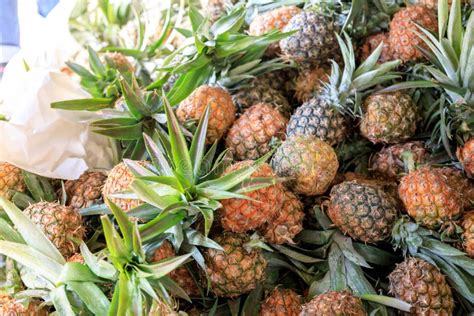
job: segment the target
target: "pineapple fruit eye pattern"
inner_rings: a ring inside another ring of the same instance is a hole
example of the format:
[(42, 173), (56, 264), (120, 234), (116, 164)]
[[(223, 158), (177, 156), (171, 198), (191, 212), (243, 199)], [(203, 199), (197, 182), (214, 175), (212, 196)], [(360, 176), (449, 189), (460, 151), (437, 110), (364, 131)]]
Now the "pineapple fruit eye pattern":
[(81, 119), (84, 111), (95, 118), (85, 123), (92, 134), (107, 141), (115, 158), (111, 167), (92, 166), (76, 179), (51, 179), (35, 173), (35, 166), (16, 165), (14, 157), (0, 163), (0, 315), (275, 315), (279, 316), (342, 315), (468, 315), (474, 312), (474, 109), (474, 67), (474, 7), (468, 1), (454, 0), (283, 1), (221, 0), (137, 2), (92, 0), (78, 3), (69, 19), (69, 31), (82, 48), (64, 64), (68, 84), (87, 93), (88, 98), (53, 102), (51, 108)]

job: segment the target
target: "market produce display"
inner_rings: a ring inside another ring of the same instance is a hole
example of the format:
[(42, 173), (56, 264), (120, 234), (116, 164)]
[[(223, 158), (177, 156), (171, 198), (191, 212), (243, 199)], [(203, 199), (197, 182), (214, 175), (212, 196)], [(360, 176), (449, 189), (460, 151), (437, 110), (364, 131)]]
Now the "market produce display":
[[(162, 1), (151, 10), (148, 1), (80, 0), (71, 14), (68, 27), (83, 49), (61, 68), (61, 78), (83, 89), (89, 98), (54, 101), (50, 108), (73, 117), (92, 112), (94, 119), (86, 121), (89, 129), (109, 140), (116, 159), (111, 170), (91, 168), (75, 180), (54, 179), (23, 170), (9, 162), (0, 162), (0, 315), (275, 315), (279, 316), (420, 315), (472, 315), (474, 304), (474, 3), (458, 0), (407, 1), (397, 0), (216, 0)], [(0, 116), (3, 124), (9, 124), (9, 117)]]

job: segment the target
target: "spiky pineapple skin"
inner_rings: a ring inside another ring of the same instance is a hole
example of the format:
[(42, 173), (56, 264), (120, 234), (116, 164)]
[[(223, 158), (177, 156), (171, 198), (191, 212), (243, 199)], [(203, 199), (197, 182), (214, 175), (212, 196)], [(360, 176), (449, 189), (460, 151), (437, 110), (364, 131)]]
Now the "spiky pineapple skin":
[(396, 179), (401, 177), (401, 175), (404, 171), (404, 159), (403, 157), (404, 153), (411, 153), (413, 159), (416, 164), (421, 164), (425, 162), (429, 154), (422, 141), (413, 141), (392, 145), (384, 148), (375, 154), (370, 158), (369, 165), (369, 170), (379, 177), (385, 179)]
[(231, 152), (236, 160), (254, 160), (259, 158), (271, 150), (270, 142), (273, 138), (284, 139), (286, 127), (288, 120), (277, 110), (269, 104), (263, 103), (258, 103), (247, 109), (234, 123), (230, 129), (226, 137), (226, 146)]
[[(277, 182), (276, 184), (250, 192), (244, 194), (254, 200), (250, 200), (235, 198), (221, 200), (220, 218), (222, 226), (225, 230), (239, 233), (244, 232), (258, 228), (272, 218), (281, 207), (283, 200), (283, 185)], [(252, 173), (251, 177), (274, 177), (273, 171), (269, 164), (265, 163)], [(223, 174), (227, 174), (252, 164), (252, 161), (246, 160), (234, 164), (228, 167)]]
[(458, 189), (451, 186), (447, 177), (438, 170), (428, 167), (423, 167), (410, 173), (402, 178), (399, 187), (399, 195), (403, 203), (408, 214), (418, 222), (427, 228), (434, 229), (445, 223), (454, 219), (462, 213), (463, 203), (462, 196)]
[(417, 258), (408, 258), (401, 263), (397, 265), (395, 269), (389, 276), (389, 292), (398, 298), (412, 304), (412, 313), (415, 315), (453, 315), (454, 304), (451, 290), (445, 279), (445, 277), (436, 267), (421, 259)]
[(410, 6), (401, 9), (394, 15), (390, 23), (389, 40), (394, 59), (401, 59), (403, 62), (423, 60), (423, 56), (417, 46), (428, 49), (424, 41), (415, 33), (420, 31), (417, 24), (434, 33), (437, 33), (438, 29), (438, 23), (436, 14), (433, 10), (423, 6)]
[(300, 312), (303, 301), (301, 297), (294, 291), (290, 289), (285, 289), (277, 287), (270, 293), (266, 299), (262, 302), (259, 316), (298, 316)]
[(456, 155), (468, 177), (473, 178), (474, 178), (474, 137), (471, 137), (465, 144), (457, 149)]
[(360, 48), (359, 47), (358, 55), (360, 62), (365, 61), (377, 48), (383, 42), (383, 48), (380, 56), (376, 63), (380, 63), (379, 64), (387, 62), (393, 59), (393, 54), (390, 46), (389, 39), (389, 33), (376, 33), (378, 34), (371, 35), (365, 38)]
[(332, 222), (344, 233), (357, 240), (369, 243), (375, 243), (385, 239), (390, 236), (392, 228), (397, 218), (397, 213), (396, 202), (386, 193), (381, 188), (354, 180), (355, 181), (346, 181), (334, 186), (331, 190), (330, 197), (330, 205), (328, 210), (328, 214)]
[(295, 194), (288, 190), (284, 190), (284, 193), (282, 207), (278, 210), (277, 214), (262, 227), (260, 231), (265, 240), (271, 243), (276, 244), (293, 243), (293, 238), (303, 230), (304, 209), (303, 204)]
[[(189, 271), (183, 266), (182, 266), (169, 273), (169, 277), (178, 284), (181, 288), (185, 290), (188, 295), (193, 296), (199, 295), (200, 291), (196, 283), (192, 277)], [(152, 261), (154, 262), (158, 262), (168, 258), (176, 256), (176, 253), (171, 243), (165, 240), (158, 248), (154, 251)]]
[(312, 300), (302, 306), (300, 316), (312, 316), (316, 315), (333, 316), (340, 316), (344, 315), (357, 316), (366, 316), (367, 314), (361, 300), (347, 291), (328, 291), (328, 292), (315, 296)]
[[(133, 174), (125, 164), (123, 161), (112, 168), (109, 173), (103, 187), (102, 194), (105, 202), (108, 204), (108, 200), (115, 204), (119, 207), (126, 212), (141, 205), (143, 203), (141, 200), (135, 199), (113, 197), (110, 195), (122, 193), (130, 190), (129, 187), (132, 182), (134, 178)], [(146, 161), (139, 161), (138, 163), (144, 166), (148, 164)]]
[(223, 88), (206, 85), (203, 85), (196, 89), (193, 93), (180, 103), (175, 113), (182, 124), (190, 120), (195, 121), (199, 121), (208, 105), (209, 105), (211, 110), (208, 125), (206, 141), (207, 144), (211, 144), (222, 137), (227, 131), (235, 120), (236, 108), (230, 94)]
[(328, 59), (338, 55), (339, 50), (335, 34), (336, 30), (335, 26), (328, 18), (323, 15), (312, 12), (302, 12), (293, 17), (283, 29), (284, 33), (296, 30), (297, 32), (285, 38), (280, 41), (280, 47), (282, 52), (286, 57), (303, 64), (318, 64), (325, 63)]
[(329, 187), (336, 175), (339, 165), (336, 154), (331, 146), (311, 135), (295, 135), (286, 139), (278, 149), (274, 155), (271, 162), (273, 169), (277, 175), (284, 177), (288, 177), (287, 185), (293, 190), (293, 192), (311, 196), (323, 194)]
[(301, 106), (297, 108), (295, 112), (291, 117), (288, 123), (287, 132), (287, 137), (299, 134), (306, 135), (313, 135), (330, 145), (337, 144), (346, 138), (349, 129), (347, 120), (333, 105), (330, 101), (323, 98), (319, 95), (312, 98)]
[(29, 302), (26, 308), (21, 303), (17, 302), (14, 298), (4, 294), (0, 294), (0, 315), (5, 316), (45, 316), (49, 314), (46, 309), (39, 307), (39, 302), (35, 301)]
[(83, 174), (76, 180), (69, 180), (64, 183), (65, 190), (67, 195), (67, 204), (77, 209), (89, 207), (97, 203), (101, 199), (102, 195), (102, 190), (107, 177), (104, 173), (100, 172), (88, 171)]
[[(260, 36), (265, 34), (274, 30), (282, 30), (288, 23), (291, 18), (301, 12), (301, 9), (295, 6), (284, 6), (279, 8), (262, 13), (264, 14), (259, 14), (250, 24), (248, 34), (254, 36)], [(280, 48), (278, 43), (273, 43), (268, 46), (266, 53), (267, 55), (272, 56), (276, 55), (280, 53)]]
[(250, 291), (255, 288), (258, 283), (262, 282), (265, 278), (265, 271), (267, 264), (266, 260), (259, 249), (246, 249), (244, 246), (248, 239), (245, 235), (230, 233), (225, 233), (214, 238), (214, 239), (223, 249), (223, 251), (211, 248), (207, 248), (204, 254), (207, 274), (209, 278), (211, 286), (211, 290), (216, 296), (233, 298)]
[(70, 206), (64, 206), (54, 202), (37, 202), (39, 203), (32, 204), (24, 210), (24, 214), (36, 225), (41, 228), (41, 229), (48, 238), (58, 249), (63, 256), (67, 258), (79, 251), (79, 243), (84, 239), (84, 228), (82, 224), (82, 219), (80, 214)]
[(330, 69), (326, 66), (318, 66), (311, 69), (302, 69), (295, 81), (295, 96), (297, 100), (301, 103), (309, 101), (313, 97), (313, 93), (318, 92), (324, 83), (328, 83), (329, 79)]
[(360, 128), (361, 134), (373, 143), (398, 143), (412, 137), (415, 133), (417, 125), (418, 117), (416, 106), (409, 95), (402, 92), (398, 91), (393, 93), (377, 94), (367, 97), (364, 101), (364, 113), (361, 121)]
[(452, 167), (443, 167), (437, 169), (438, 172), (444, 176), (445, 176), (450, 187), (453, 188), (461, 194), (462, 198), (462, 205), (463, 209), (467, 209), (473, 207), (474, 207), (474, 183), (463, 176), (461, 171)]
[(5, 162), (0, 162), (0, 195), (7, 199), (11, 199), (14, 191), (24, 192), (26, 188), (23, 178), (21, 169), (9, 163)]
[(474, 209), (469, 211), (464, 214), (462, 223), (463, 233), (463, 246), (466, 253), (472, 258), (474, 258)]

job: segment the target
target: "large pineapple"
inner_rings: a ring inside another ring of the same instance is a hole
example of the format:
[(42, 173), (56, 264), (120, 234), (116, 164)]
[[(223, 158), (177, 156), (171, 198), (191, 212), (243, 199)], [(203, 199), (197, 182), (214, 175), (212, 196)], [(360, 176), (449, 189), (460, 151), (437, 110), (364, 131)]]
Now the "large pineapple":
[(272, 159), (272, 166), (277, 175), (289, 178), (288, 184), (294, 192), (312, 196), (323, 194), (329, 187), (336, 175), (339, 165), (336, 154), (331, 146), (315, 137), (310, 135), (295, 135), (286, 139), (278, 149)]
[(398, 91), (393, 93), (377, 94), (369, 96), (364, 100), (363, 109), (363, 115), (361, 120), (360, 129), (362, 135), (374, 143), (398, 143), (412, 137), (415, 133), (417, 125), (418, 117), (417, 109), (410, 96), (402, 92)]
[[(281, 207), (283, 199), (283, 186), (279, 182), (274, 185), (249, 192), (244, 194), (252, 200), (237, 198), (226, 199), (221, 201), (222, 207), (220, 213), (222, 227), (226, 230), (240, 233), (255, 229), (259, 227), (275, 216)], [(265, 163), (252, 173), (252, 178), (265, 177), (273, 177), (274, 175), (271, 166)], [(236, 163), (230, 166), (224, 171), (224, 175), (228, 174), (232, 172), (251, 165), (252, 161), (248, 160)]]
[(226, 146), (232, 153), (235, 159), (240, 160), (244, 160), (249, 159), (254, 160), (259, 158), (271, 150), (270, 142), (274, 137), (281, 139), (285, 137), (285, 131), (288, 120), (277, 110), (269, 104), (263, 103), (258, 103), (247, 109), (234, 123), (230, 129), (226, 137)]
[(15, 191), (24, 192), (26, 188), (23, 178), (21, 169), (14, 166), (6, 162), (0, 162), (0, 195), (10, 200)]
[(46, 308), (42, 308), (39, 302), (35, 301), (28, 302), (22, 303), (24, 302), (19, 302), (12, 297), (4, 294), (0, 294), (0, 315), (5, 316), (45, 316), (49, 314)]
[(399, 195), (409, 215), (424, 226), (431, 229), (437, 228), (442, 225), (451, 221), (461, 215), (463, 208), (463, 198), (459, 188), (452, 187), (450, 183), (449, 178), (438, 169), (427, 167), (423, 167), (419, 169), (412, 171), (407, 175), (402, 178), (399, 188)]
[(348, 291), (330, 291), (316, 296), (310, 301), (302, 306), (300, 316), (313, 316), (317, 315), (332, 316), (340, 316), (344, 315), (351, 316), (367, 316), (367, 313), (361, 300), (353, 295)]
[(299, 74), (295, 81), (295, 96), (297, 100), (301, 103), (308, 101), (312, 98), (313, 94), (318, 91), (322, 88), (323, 84), (328, 83), (329, 79), (330, 69), (326, 66), (318, 66), (311, 69), (301, 69)]
[(67, 204), (77, 209), (90, 207), (95, 204), (101, 199), (102, 195), (102, 190), (107, 177), (104, 173), (100, 172), (89, 171), (83, 174), (76, 180), (70, 180), (66, 181), (64, 185), (67, 196)]
[[(199, 288), (189, 272), (186, 267), (182, 266), (169, 273), (169, 277), (174, 281), (191, 296), (196, 296), (200, 294)], [(152, 261), (157, 262), (176, 256), (176, 253), (171, 243), (165, 240), (158, 248), (154, 251)]]
[(336, 28), (332, 20), (324, 15), (313, 12), (305, 11), (294, 16), (283, 29), (284, 32), (296, 31), (297, 32), (281, 40), (280, 45), (282, 52), (286, 57), (299, 63), (307, 65), (311, 64), (315, 65), (324, 63), (339, 53), (336, 37)]
[(369, 243), (375, 243), (385, 239), (390, 236), (394, 224), (397, 218), (397, 206), (395, 200), (378, 186), (356, 181), (346, 181), (334, 186), (331, 190), (328, 214), (333, 223), (344, 233), (357, 240)]
[(463, 236), (463, 244), (465, 252), (471, 257), (474, 258), (474, 210), (465, 213), (463, 217), (462, 225), (463, 231), (464, 229)]
[(82, 224), (82, 219), (80, 214), (70, 206), (64, 206), (54, 202), (37, 202), (39, 203), (32, 204), (24, 210), (24, 214), (35, 224), (40, 227), (44, 233), (58, 249), (63, 256), (67, 258), (78, 252), (80, 244), (84, 237), (84, 228)]
[[(253, 36), (259, 36), (274, 30), (282, 30), (288, 23), (291, 18), (301, 12), (301, 9), (295, 6), (284, 6), (279, 8), (265, 12), (259, 15), (250, 23), (248, 33)], [(280, 53), (280, 48), (278, 43), (271, 43), (267, 49), (266, 54), (272, 56)]]
[(423, 56), (418, 47), (429, 49), (425, 43), (416, 33), (421, 31), (417, 26), (417, 24), (434, 33), (438, 33), (438, 23), (435, 11), (424, 6), (410, 6), (401, 9), (394, 15), (390, 24), (389, 40), (394, 59), (400, 59), (404, 62), (422, 60)]
[(294, 291), (290, 289), (285, 289), (278, 287), (273, 290), (261, 304), (261, 307), (259, 315), (262, 316), (298, 316), (300, 312), (303, 301), (301, 297)]
[(445, 279), (445, 276), (433, 265), (419, 258), (407, 258), (402, 263), (397, 265), (396, 269), (389, 275), (389, 290), (395, 297), (405, 301), (412, 305), (412, 313), (415, 315), (453, 315), (454, 303), (451, 290)]
[(277, 211), (276, 215), (267, 222), (264, 226), (260, 228), (260, 232), (264, 236), (265, 240), (271, 243), (276, 244), (293, 243), (293, 239), (303, 228), (303, 221), (304, 217), (303, 204), (295, 194), (288, 190), (284, 190), (284, 194), (282, 207)]
[(206, 249), (204, 254), (206, 266), (206, 271), (209, 278), (212, 292), (217, 296), (234, 298), (255, 288), (257, 284), (263, 281), (265, 277), (265, 270), (267, 265), (267, 261), (262, 254), (260, 249), (251, 249), (245, 244), (250, 240), (244, 235), (229, 233), (225, 233), (213, 239), (223, 248), (223, 251), (211, 248)]
[(468, 177), (473, 178), (474, 178), (474, 137), (471, 137), (463, 146), (458, 148), (456, 153), (457, 157), (461, 164)]
[(211, 106), (211, 112), (208, 124), (206, 143), (211, 144), (225, 135), (225, 134), (235, 120), (236, 108), (230, 94), (223, 88), (206, 85), (198, 87), (191, 95), (181, 102), (176, 111), (176, 114), (181, 123), (192, 121), (197, 122), (203, 114), (207, 105)]
[(393, 56), (390, 45), (389, 40), (389, 33), (376, 33), (378, 34), (371, 35), (364, 39), (364, 40), (358, 51), (358, 57), (360, 62), (364, 62), (375, 50), (383, 42), (383, 49), (381, 54), (377, 62), (380, 63), (389, 62), (387, 61), (393, 60)]

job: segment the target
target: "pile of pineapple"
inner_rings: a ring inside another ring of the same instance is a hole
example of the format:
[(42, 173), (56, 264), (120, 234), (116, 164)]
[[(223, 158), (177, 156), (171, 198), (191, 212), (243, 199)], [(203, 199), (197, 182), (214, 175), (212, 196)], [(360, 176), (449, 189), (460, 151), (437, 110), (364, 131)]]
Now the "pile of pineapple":
[(76, 33), (81, 29), (97, 49), (87, 48), (89, 66), (70, 62), (68, 72), (91, 95), (90, 99), (67, 100), (51, 104), (54, 109), (96, 111), (102, 118), (89, 123), (94, 131), (114, 140), (119, 158), (112, 170), (89, 170), (76, 180), (48, 179), (0, 162), (0, 288), (0, 315), (357, 315), (467, 315), (474, 312), (474, 54), (474, 4), (458, 0), (249, 1), (213, 0), (207, 1), (170, 1), (164, 9), (159, 30), (150, 42), (145, 41), (141, 31), (134, 32), (135, 47), (126, 46), (109, 32), (137, 26), (142, 31), (140, 5), (100, 1), (103, 28), (79, 28), (88, 16), (87, 10), (77, 11), (71, 23)]

